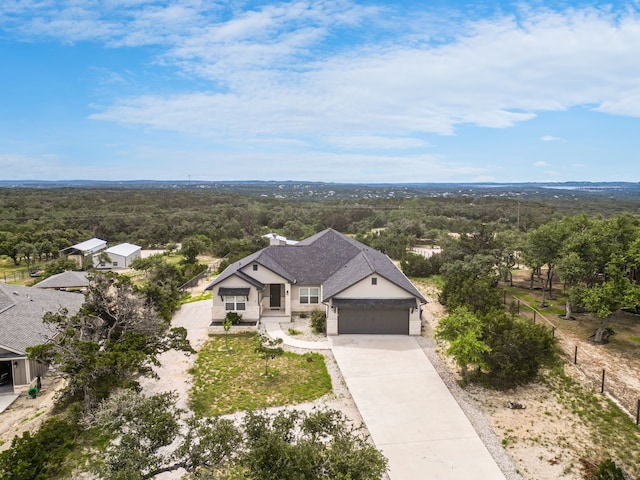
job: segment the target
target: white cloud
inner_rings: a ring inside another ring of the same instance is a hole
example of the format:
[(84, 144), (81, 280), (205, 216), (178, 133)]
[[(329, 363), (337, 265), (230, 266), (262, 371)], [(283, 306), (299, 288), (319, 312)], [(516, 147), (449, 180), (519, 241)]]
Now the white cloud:
[(352, 136), (330, 137), (325, 140), (330, 144), (345, 149), (408, 149), (419, 148), (428, 146), (427, 142), (417, 138), (401, 137), (365, 136)]
[[(161, 95), (143, 95), (119, 98), (98, 108), (92, 119), (173, 131), (239, 146), (258, 141), (299, 145), (327, 142), (347, 149), (368, 148), (377, 142), (378, 148), (422, 148), (416, 137), (425, 134), (453, 135), (460, 124), (504, 129), (532, 119), (542, 111), (563, 111), (582, 104), (606, 113), (640, 116), (640, 89), (634, 79), (640, 78), (640, 17), (631, 5), (623, 9), (572, 8), (558, 11), (535, 6), (481, 20), (464, 20), (461, 13), (437, 24), (425, 11), (404, 18), (397, 10), (361, 6), (348, 0), (304, 0), (272, 3), (244, 10), (235, 3), (217, 4), (195, 0), (109, 0), (103, 4), (90, 0), (48, 0), (25, 2), (6, 0), (0, 7), (0, 26), (25, 37), (44, 36), (65, 42), (98, 41), (112, 47), (154, 45), (163, 49), (155, 60), (196, 80), (198, 88)], [(541, 141), (559, 140), (547, 134)]]
[(547, 162), (543, 161), (539, 161), (532, 164), (536, 167), (547, 167), (550, 165)]
[(545, 135), (541, 137), (540, 136), (540, 140), (546, 142), (550, 142), (557, 141), (561, 140), (561, 138), (549, 135)]
[[(380, 45), (354, 45), (340, 53), (314, 57), (338, 27), (330, 23), (333, 16), (349, 17), (350, 25), (377, 12), (347, 3), (301, 2), (269, 5), (254, 11), (237, 13), (233, 18), (197, 29), (193, 36), (178, 35), (164, 58), (190, 74), (202, 77), (225, 89), (161, 97), (124, 98), (96, 113), (93, 118), (193, 133), (208, 137), (244, 137), (253, 135), (304, 135), (335, 136), (345, 131), (356, 137), (378, 132), (386, 136), (404, 136), (411, 131), (451, 135), (460, 123), (495, 128), (506, 128), (535, 117), (538, 112), (564, 110), (577, 105), (594, 105), (601, 111), (640, 115), (640, 102), (627, 102), (635, 93), (635, 83), (626, 80), (640, 76), (640, 64), (635, 60), (640, 49), (640, 21), (634, 13), (615, 14), (591, 9), (556, 12), (548, 10), (522, 12), (519, 16), (469, 22), (446, 44), (415, 42), (415, 31)], [(557, 137), (545, 136), (542, 141), (552, 141)]]

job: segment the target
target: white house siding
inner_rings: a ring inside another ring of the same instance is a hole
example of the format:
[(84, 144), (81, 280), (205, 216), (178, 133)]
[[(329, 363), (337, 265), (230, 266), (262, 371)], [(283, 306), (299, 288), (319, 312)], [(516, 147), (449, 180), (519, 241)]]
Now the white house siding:
[[(335, 297), (342, 298), (405, 298), (412, 297), (413, 295), (382, 277), (376, 274), (367, 277), (335, 295)], [(377, 278), (377, 285), (372, 285), (372, 278)]]
[(224, 300), (218, 295), (219, 287), (249, 288), (249, 295), (246, 304), (246, 310), (240, 310), (236, 312), (242, 315), (243, 321), (258, 321), (261, 314), (259, 292), (257, 292), (256, 287), (241, 279), (235, 276), (231, 276), (213, 288), (213, 292), (212, 320), (225, 320), (228, 311), (225, 309)]
[[(269, 284), (286, 284), (287, 280), (283, 278), (279, 275), (265, 267), (261, 265), (253, 263), (250, 263), (240, 269), (240, 270), (252, 278), (257, 280), (261, 283), (266, 285)], [(253, 271), (253, 264), (257, 265), (257, 270)]]
[[(291, 304), (291, 310), (296, 313), (308, 313), (312, 312), (316, 309), (325, 310), (325, 306), (322, 302), (322, 287), (319, 285), (293, 285), (292, 289)], [(300, 304), (300, 288), (319, 288), (318, 303), (316, 304)]]
[(27, 379), (27, 359), (20, 359), (18, 360), (14, 360), (12, 364), (17, 362), (17, 366), (13, 365), (13, 377), (14, 387), (17, 387), (26, 385), (30, 382)]

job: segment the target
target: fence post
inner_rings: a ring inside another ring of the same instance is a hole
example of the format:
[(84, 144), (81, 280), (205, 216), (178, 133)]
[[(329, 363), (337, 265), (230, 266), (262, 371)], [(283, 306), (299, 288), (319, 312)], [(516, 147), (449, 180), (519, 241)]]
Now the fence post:
[(637, 407), (636, 424), (639, 425), (640, 425), (640, 399), (638, 399), (637, 403)]
[(517, 313), (519, 316), (520, 312), (520, 299), (517, 299)]
[(552, 338), (555, 338), (555, 333), (556, 327), (554, 326), (552, 326)]
[(508, 292), (504, 291), (504, 297), (503, 304), (506, 305), (507, 297), (507, 293)]
[(533, 324), (537, 323), (536, 322), (536, 318), (537, 312), (538, 311), (534, 310), (533, 320)]
[(575, 348), (574, 357), (574, 364), (577, 364), (577, 357), (578, 351), (578, 347), (576, 344)]
[(602, 393), (604, 393), (605, 379), (605, 369), (603, 369), (602, 372), (601, 392)]

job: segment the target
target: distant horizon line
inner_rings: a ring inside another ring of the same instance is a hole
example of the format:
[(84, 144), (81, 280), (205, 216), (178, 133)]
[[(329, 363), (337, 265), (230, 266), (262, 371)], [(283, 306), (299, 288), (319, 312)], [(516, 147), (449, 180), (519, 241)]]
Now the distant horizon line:
[(112, 180), (74, 179), (52, 180), (28, 179), (0, 180), (0, 185), (25, 184), (86, 184), (93, 183), (97, 184), (150, 183), (169, 184), (174, 183), (187, 184), (275, 184), (279, 183), (298, 184), (337, 185), (366, 185), (370, 186), (381, 185), (474, 185), (478, 186), (487, 185), (495, 186), (504, 185), (639, 185), (640, 181), (601, 181), (579, 180), (555, 181), (444, 181), (422, 182), (409, 181), (405, 182), (357, 182), (324, 181), (302, 180), (278, 180), (274, 179), (266, 180), (222, 180), (172, 179), (165, 180), (147, 179), (138, 179), (128, 180), (122, 179)]

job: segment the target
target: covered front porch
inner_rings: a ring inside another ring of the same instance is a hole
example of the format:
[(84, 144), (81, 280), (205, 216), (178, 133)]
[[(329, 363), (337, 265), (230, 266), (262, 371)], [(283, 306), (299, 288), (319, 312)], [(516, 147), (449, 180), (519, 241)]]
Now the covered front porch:
[(269, 283), (271, 284), (266, 284), (261, 296), (260, 309), (261, 317), (291, 317), (291, 307), (290, 284), (286, 283)]

